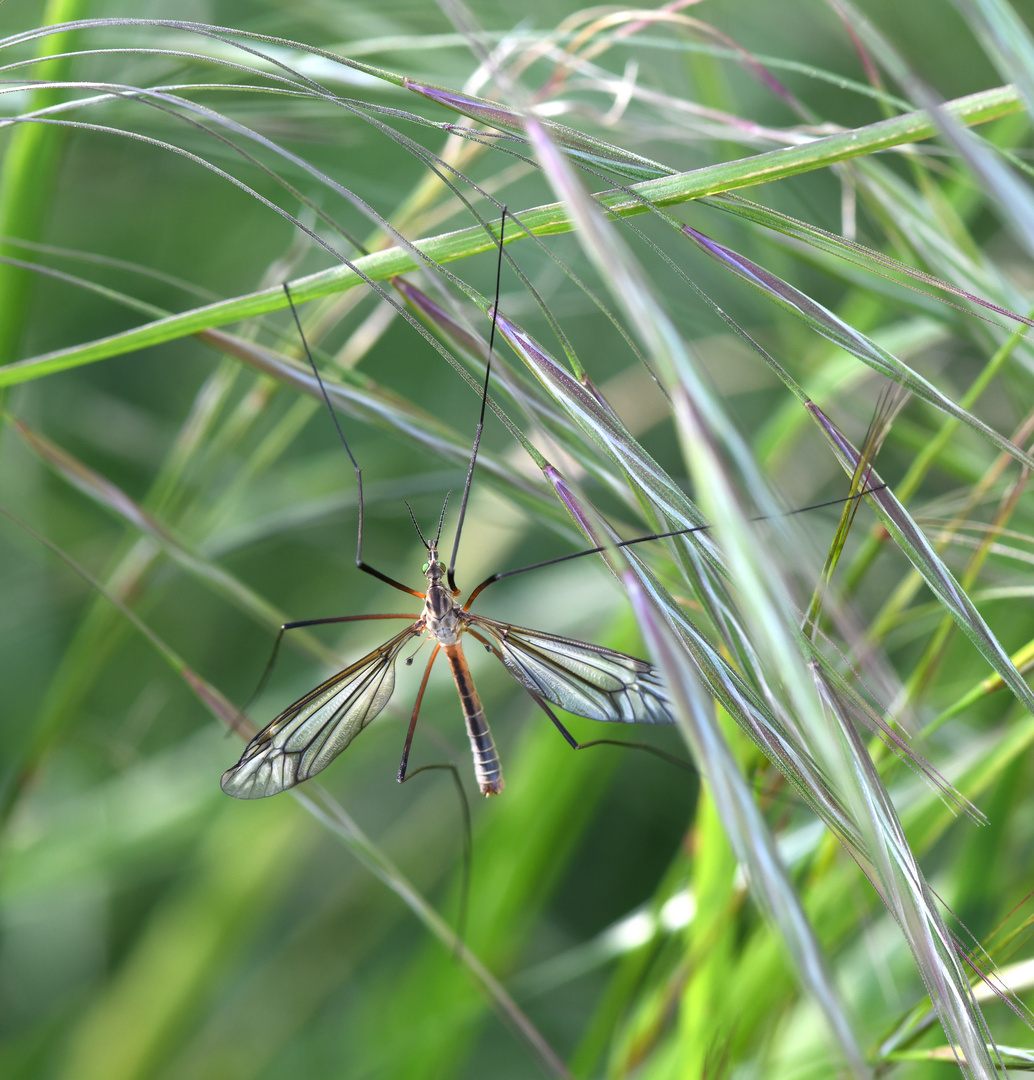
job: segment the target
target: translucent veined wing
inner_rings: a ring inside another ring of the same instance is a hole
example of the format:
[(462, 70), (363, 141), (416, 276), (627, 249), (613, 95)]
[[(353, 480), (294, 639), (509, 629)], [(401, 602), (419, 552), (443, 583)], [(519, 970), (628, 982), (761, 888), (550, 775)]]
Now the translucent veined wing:
[(221, 785), (224, 792), (236, 798), (247, 799), (271, 796), (305, 781), (326, 767), (387, 704), (395, 685), (394, 665), (398, 654), (408, 641), (423, 628), (415, 623), (366, 656), (316, 687), (281, 713), (249, 743), (237, 764), (223, 774)]
[(469, 614), (465, 621), (473, 629), (485, 632), (496, 641), (503, 662), (511, 674), (520, 684), (547, 701), (577, 715), (600, 721), (666, 724), (674, 722), (663, 685), (652, 665), (629, 655), (589, 643), (503, 623)]

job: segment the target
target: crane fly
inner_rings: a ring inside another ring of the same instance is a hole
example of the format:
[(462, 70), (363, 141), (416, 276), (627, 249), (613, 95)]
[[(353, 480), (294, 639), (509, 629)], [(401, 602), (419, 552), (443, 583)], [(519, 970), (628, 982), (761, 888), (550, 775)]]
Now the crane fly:
[(503, 791), (502, 767), (461, 645), (466, 633), (500, 659), (516, 682), (526, 689), (549, 716), (572, 747), (579, 746), (549, 707), (553, 704), (581, 717), (610, 722), (665, 724), (674, 723), (661, 680), (649, 662), (598, 645), (481, 617), (468, 609), (486, 585), (515, 571), (495, 575), (479, 585), (461, 606), (454, 578), (455, 561), (484, 421), (496, 322), (506, 209), (500, 227), (496, 293), (480, 417), (470, 459), (449, 567), (439, 560), (438, 548), (446, 507), (442, 511), (435, 540), (427, 541), (413, 519), (428, 556), (422, 571), (426, 579), (426, 592), (415, 591), (365, 563), (362, 557), (363, 527), (362, 477), (307, 346), (305, 351), (356, 474), (359, 513), (356, 567), (425, 602), (420, 614), (348, 616), (286, 624), (280, 634), (295, 627), (367, 619), (408, 619), (411, 624), (358, 661), (332, 676), (288, 707), (250, 741), (237, 764), (223, 774), (221, 785), (225, 793), (242, 799), (269, 797), (307, 780), (329, 765), (386, 706), (395, 688), (395, 663), (412, 639), (425, 635), (434, 643), (417, 696), (397, 777), (403, 781), (423, 694), (438, 654), (444, 653), (456, 683), (480, 789), (487, 796)]
[[(572, 748), (582, 748), (549, 707), (554, 705), (578, 716), (601, 721), (646, 724), (673, 724), (674, 720), (661, 678), (649, 662), (591, 643), (506, 623), (474, 614), (469, 608), (485, 587), (502, 578), (603, 551), (602, 547), (579, 551), (545, 562), (495, 574), (478, 585), (461, 605), (453, 573), (484, 421), (499, 298), (499, 276), (507, 211), (503, 208), (499, 239), (496, 290), (479, 422), (476, 430), (448, 569), (437, 554), (448, 500), (442, 510), (435, 539), (429, 542), (412, 519), (427, 552), (425, 593), (414, 590), (364, 562), (362, 555), (364, 514), (362, 477), (307, 345), (306, 354), (356, 476), (358, 508), (356, 567), (392, 587), (425, 601), (420, 614), (379, 614), (332, 617), (284, 624), (266, 672), (267, 676), (284, 631), (305, 626), (375, 619), (405, 619), (409, 625), (361, 659), (332, 676), (289, 706), (248, 743), (239, 761), (222, 776), (221, 787), (229, 795), (244, 799), (267, 797), (301, 784), (329, 765), (386, 706), (395, 688), (395, 662), (409, 643), (425, 634), (433, 644), (411, 717), (397, 779), (403, 782), (422, 699), (435, 661), (444, 652), (455, 681), (470, 743), (478, 785), (485, 795), (499, 794), (504, 786), (499, 757), (463, 651), (462, 638), (466, 633), (497, 657), (512, 676), (544, 710)], [(706, 530), (705, 524), (614, 543), (616, 548)], [(793, 514), (845, 502), (837, 499), (794, 510)], [(845, 501), (852, 501), (885, 485), (865, 486)], [(301, 334), (300, 322), (292, 302), (291, 309)]]
[(550, 703), (575, 714), (597, 720), (634, 723), (673, 723), (662, 683), (650, 663), (604, 647), (479, 616), (468, 610), (472, 598), (463, 606), (445, 580), (447, 570), (438, 557), (437, 540), (426, 543), (428, 559), (423, 568), (427, 585), (422, 613), (405, 629), (289, 706), (248, 744), (239, 762), (222, 776), (222, 790), (238, 798), (256, 798), (276, 794), (313, 776), (327, 766), (386, 705), (395, 687), (395, 661), (409, 642), (425, 633), (434, 644), (417, 697), (398, 777), (402, 781), (420, 705), (432, 666), (441, 652), (446, 656), (458, 691), (480, 789), (484, 795), (498, 794), (504, 787), (500, 760), (462, 648), (462, 635), (468, 634), (501, 659), (512, 677), (541, 704)]

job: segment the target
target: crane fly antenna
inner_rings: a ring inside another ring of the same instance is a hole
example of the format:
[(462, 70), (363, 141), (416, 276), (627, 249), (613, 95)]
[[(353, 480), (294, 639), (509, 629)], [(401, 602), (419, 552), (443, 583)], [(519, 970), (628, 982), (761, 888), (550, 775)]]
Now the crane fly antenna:
[(427, 541), (422, 532), (410, 504), (406, 500), (405, 504), (410, 515), (413, 525), (426, 549), (430, 552), (433, 548), (436, 552), (440, 538), (449, 498), (451, 493), (447, 493), (440, 516), (437, 532), (433, 545)]
[(337, 415), (309, 347), (288, 285), (285, 281), (282, 286), (286, 297), (307, 358), (342, 444), (355, 471), (357, 490), (358, 512), (356, 567), (362, 571), (402, 591), (421, 598), (423, 594), (412, 589), (365, 563), (362, 556), (364, 529), (364, 505), (362, 481), (362, 472), (350, 448)]
[(446, 511), (451, 492), (448, 492), (444, 500), (434, 544), (435, 549), (437, 550), (443, 528)]
[(500, 223), (495, 294), (486, 364), (486, 369), (479, 420), (477, 425), (460, 507), (453, 547), (447, 572), (447, 582), (454, 593), (458, 592), (454, 575), (457, 556), (480, 440), (484, 424), (500, 294), (501, 271), (507, 206), (503, 206)]
[(406, 506), (413, 525), (425, 548), (430, 552), (430, 545), (424, 536), (409, 502), (405, 501)]

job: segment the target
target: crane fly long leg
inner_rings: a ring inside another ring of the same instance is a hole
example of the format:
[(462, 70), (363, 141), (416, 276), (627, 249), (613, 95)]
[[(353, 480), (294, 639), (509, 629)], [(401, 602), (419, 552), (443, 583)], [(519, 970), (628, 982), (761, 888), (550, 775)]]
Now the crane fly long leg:
[(262, 693), (274, 669), (283, 637), (287, 631), (312, 626), (346, 622), (385, 619), (401, 619), (412, 621), (414, 617), (411, 613), (401, 613), (397, 614), (366, 614), (332, 617), (327, 617), (296, 621), (282, 624), (263, 673), (255, 689), (240, 711), (243, 715), (251, 703)]
[(387, 704), (395, 685), (394, 665), (399, 654), (411, 638), (423, 631), (423, 621), (416, 621), (375, 650), (318, 686), (287, 708), (249, 743), (237, 764), (223, 774), (221, 785), (224, 792), (238, 798), (260, 798), (276, 794), (306, 780), (327, 766)]
[(399, 590), (421, 598), (425, 595), (401, 583), (366, 563), (363, 558), (364, 516), (364, 503), (361, 470), (352, 453), (322, 378), (308, 345), (291, 293), (288, 283), (284, 282), (282, 287), (286, 297), (306, 355), (339, 437), (355, 471), (358, 509), (356, 565), (358, 569)]
[(422, 701), (433, 665), (440, 651), (440, 645), (436, 644), (429, 658), (416, 698), (396, 780), (400, 783), (405, 782), (408, 759)]
[(578, 742), (542, 698), (529, 691), (530, 695), (549, 718), (573, 750), (580, 750), (602, 745), (641, 750), (690, 773), (696, 773), (696, 768), (692, 763), (649, 744), (625, 740), (608, 738), (595, 739), (584, 742)]
[[(355, 621), (362, 621), (395, 619), (414, 620), (413, 613), (376, 613), (331, 617), (326, 617), (295, 621), (281, 625), (281, 632), (294, 629), (318, 625), (322, 625)], [(423, 598), (424, 594), (416, 593), (418, 597)]]
[[(463, 608), (467, 612), (479, 594), (490, 585), (510, 577), (603, 552), (608, 548), (604, 545), (578, 551), (540, 562), (496, 573), (482, 581), (468, 596)], [(613, 547), (624, 548), (643, 543), (709, 531), (713, 528), (710, 524), (701, 524), (615, 542)], [(834, 499), (793, 509), (780, 516), (790, 517), (807, 512), (836, 505), (842, 505), (853, 501), (857, 504), (863, 496), (875, 493), (886, 488), (887, 484), (881, 482), (863, 489), (845, 498)], [(753, 522), (762, 522), (770, 519), (769, 515), (758, 515), (749, 519)]]
[(481, 792), (486, 795), (499, 794), (504, 787), (500, 760), (461, 645), (457, 643), (442, 645), (453, 674), (463, 711), (474, 760), (475, 772)]
[(496, 274), (495, 299), (492, 309), (491, 328), (486, 361), (485, 378), (482, 394), (480, 416), (476, 429), (458, 517), (452, 552), (446, 575), (449, 587), (455, 595), (458, 591), (455, 581), (456, 561), (479, 447), (484, 425), (499, 304), (505, 228), (508, 207), (503, 206), (500, 224)]

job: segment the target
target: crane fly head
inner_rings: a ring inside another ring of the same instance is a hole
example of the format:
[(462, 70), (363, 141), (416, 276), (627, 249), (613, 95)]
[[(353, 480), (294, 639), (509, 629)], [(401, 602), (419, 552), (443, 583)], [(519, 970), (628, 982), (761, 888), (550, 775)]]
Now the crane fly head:
[(444, 576), (446, 572), (445, 564), (438, 560), (437, 543), (428, 544), (428, 561), (423, 564), (422, 571), (431, 585), (438, 584)]
[(438, 585), (447, 572), (446, 565), (438, 560), (438, 547), (449, 497), (447, 493), (440, 517), (437, 532), (433, 541), (428, 541), (423, 534), (410, 505), (406, 503), (413, 524), (428, 553), (428, 561), (423, 564), (422, 572), (427, 578), (430, 585)]

